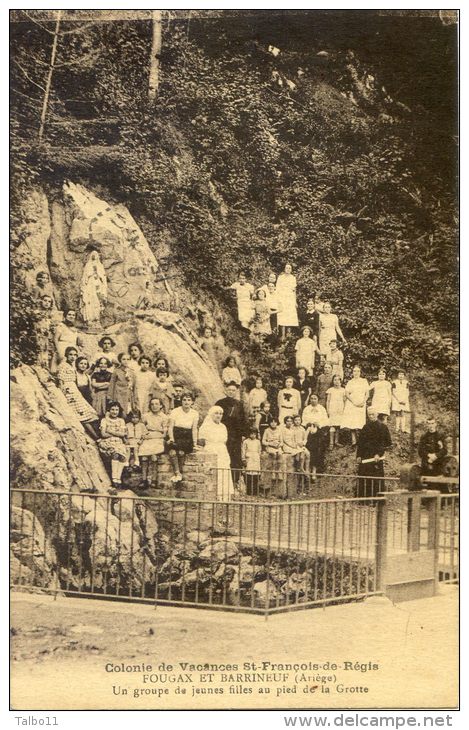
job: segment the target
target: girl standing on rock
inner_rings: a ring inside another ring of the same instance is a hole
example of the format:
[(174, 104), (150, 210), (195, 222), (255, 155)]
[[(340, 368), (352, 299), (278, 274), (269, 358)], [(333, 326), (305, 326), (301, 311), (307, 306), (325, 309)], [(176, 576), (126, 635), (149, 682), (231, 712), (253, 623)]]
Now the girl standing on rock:
[(171, 480), (174, 484), (181, 482), (183, 478), (182, 473), (186, 455), (192, 453), (197, 442), (198, 438), (198, 431), (199, 413), (192, 408), (193, 402), (193, 395), (189, 392), (185, 392), (182, 396), (182, 406), (171, 411), (169, 419), (168, 434), (168, 439), (170, 448), (169, 453), (170, 459), (174, 474)]
[(298, 320), (296, 296), (297, 281), (292, 272), (292, 268), (291, 264), (287, 263), (284, 268), (284, 272), (279, 275), (276, 286), (276, 291), (279, 304), (278, 323), (283, 339), (291, 327), (298, 327)]
[(105, 417), (100, 422), (101, 439), (99, 442), (99, 450), (111, 459), (111, 475), (112, 485), (115, 490), (122, 489), (121, 478), (124, 466), (128, 465), (129, 453), (129, 448), (126, 443), (127, 439), (127, 429), (125, 421), (121, 416), (121, 409), (119, 404), (111, 401), (108, 405)]
[(218, 371), (219, 363), (219, 348), (217, 340), (214, 335), (212, 327), (207, 324), (204, 328), (203, 334), (201, 340), (201, 347), (204, 351), (213, 367)]
[(251, 332), (254, 338), (258, 340), (262, 340), (266, 336), (272, 333), (270, 322), (270, 309), (266, 299), (266, 295), (264, 289), (258, 289), (253, 305), (253, 315), (252, 319)]
[(154, 372), (150, 370), (151, 362), (150, 358), (146, 355), (142, 355), (139, 359), (139, 369), (135, 374), (135, 395), (134, 399), (135, 405), (142, 414), (148, 412), (150, 392), (153, 384), (155, 383), (156, 377)]
[[(153, 396), (150, 400), (148, 412), (143, 415), (143, 424), (146, 430), (141, 444), (139, 448), (139, 456), (142, 466), (142, 474), (144, 482), (144, 488), (148, 488), (151, 482), (152, 488), (157, 488), (158, 484), (158, 456), (164, 452), (166, 438), (168, 430), (168, 418), (164, 413), (162, 399)], [(150, 482), (149, 479), (149, 472), (151, 464), (153, 474), (150, 474)]]
[(325, 356), (327, 361), (329, 359), (330, 351), (330, 344), (332, 340), (336, 340), (337, 336), (341, 338), (344, 344), (346, 342), (345, 338), (340, 327), (337, 315), (332, 313), (330, 302), (324, 302), (323, 311), (320, 315), (319, 320), (319, 347), (321, 354)]
[(361, 376), (361, 369), (357, 364), (353, 369), (353, 377), (345, 387), (345, 405), (342, 420), (342, 428), (351, 430), (352, 437), (352, 445), (356, 446), (358, 431), (362, 429), (366, 422), (366, 406), (369, 390), (369, 385), (366, 379)]
[(52, 327), (52, 320), (53, 300), (49, 294), (43, 294), (40, 300), (39, 318), (36, 324), (36, 337), (39, 349), (38, 360), (38, 364), (49, 370), (53, 354)]
[(119, 353), (118, 358), (119, 365), (113, 371), (110, 381), (108, 396), (111, 401), (115, 401), (120, 404), (122, 411), (125, 416), (132, 410), (135, 384), (135, 374), (130, 365), (131, 358), (129, 354), (125, 353)]
[(296, 359), (296, 369), (304, 368), (309, 376), (313, 375), (315, 363), (316, 352), (319, 352), (315, 336), (312, 336), (311, 328), (308, 325), (302, 328), (302, 337), (298, 339), (295, 345)]
[(88, 402), (84, 399), (77, 386), (77, 373), (75, 365), (78, 355), (78, 350), (74, 347), (67, 347), (65, 353), (65, 358), (59, 367), (57, 375), (59, 387), (65, 397), (68, 404), (82, 424), (86, 431), (95, 439), (100, 438), (97, 431), (98, 421), (98, 416), (96, 412)]
[(380, 416), (390, 417), (392, 398), (392, 387), (390, 382), (386, 378), (386, 371), (382, 367), (378, 373), (378, 379), (370, 384), (370, 395), (372, 392), (372, 399), (371, 408)]
[(238, 312), (238, 320), (243, 328), (248, 329), (251, 321), (253, 312), (252, 299), (254, 292), (254, 286), (250, 283), (248, 283), (245, 272), (240, 272), (238, 281), (225, 288), (233, 290), (236, 292)]
[(143, 349), (139, 342), (132, 342), (128, 347), (128, 353), (130, 357), (129, 366), (134, 373), (135, 373), (140, 369), (139, 360), (143, 353)]
[(83, 340), (79, 335), (75, 327), (76, 321), (76, 310), (72, 308), (64, 310), (63, 317), (63, 322), (59, 323), (55, 329), (54, 342), (56, 352), (52, 360), (51, 367), (51, 372), (57, 372), (59, 366), (65, 356), (66, 349), (73, 346), (77, 351), (83, 347)]
[(339, 445), (339, 435), (343, 416), (345, 401), (345, 390), (342, 386), (340, 375), (334, 375), (332, 381), (332, 386), (326, 391), (327, 403), (326, 408), (330, 423), (329, 437), (331, 449), (335, 445)]
[(410, 429), (409, 425), (407, 422), (407, 416), (410, 412), (409, 391), (409, 383), (403, 370), (398, 371), (398, 377), (392, 383), (392, 410), (396, 417), (396, 432), (402, 431), (403, 433), (410, 434)]
[(172, 384), (169, 380), (169, 374), (167, 370), (163, 368), (159, 368), (156, 372), (156, 378), (150, 390), (150, 398), (159, 398), (163, 406), (163, 410), (167, 414), (170, 412), (173, 400), (174, 392)]
[(105, 357), (101, 357), (96, 364), (96, 368), (91, 376), (92, 396), (92, 404), (99, 416), (104, 416), (107, 411), (107, 398), (112, 374), (109, 369), (112, 362)]

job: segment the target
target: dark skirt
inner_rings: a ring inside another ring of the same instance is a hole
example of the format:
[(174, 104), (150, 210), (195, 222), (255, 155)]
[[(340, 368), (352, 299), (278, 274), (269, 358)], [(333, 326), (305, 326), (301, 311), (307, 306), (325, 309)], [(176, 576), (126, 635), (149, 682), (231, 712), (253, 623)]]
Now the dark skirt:
[(174, 447), (177, 451), (181, 451), (187, 454), (192, 453), (194, 446), (192, 433), (192, 429), (188, 429), (179, 427), (174, 427), (173, 431), (174, 435)]
[(92, 404), (92, 394), (91, 389), (89, 385), (84, 385), (82, 386), (78, 385), (77, 387), (81, 394), (84, 398), (89, 404)]
[(359, 477), (355, 497), (374, 497), (380, 492), (384, 490), (384, 485), (382, 479), (379, 477), (384, 477), (384, 467), (383, 462), (373, 462), (366, 464), (359, 464), (358, 469), (358, 473)]
[(310, 466), (315, 467), (321, 469), (322, 463), (322, 440), (320, 432), (316, 432), (318, 433), (308, 435), (307, 444), (307, 448), (310, 454)]

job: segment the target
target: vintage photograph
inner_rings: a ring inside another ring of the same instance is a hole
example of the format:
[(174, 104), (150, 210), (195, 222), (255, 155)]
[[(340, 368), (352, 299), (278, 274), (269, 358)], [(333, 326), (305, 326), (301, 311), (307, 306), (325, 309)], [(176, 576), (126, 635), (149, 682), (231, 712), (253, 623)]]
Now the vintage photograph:
[(10, 9), (10, 703), (22, 717), (35, 710), (217, 710), (458, 709), (459, 700), (459, 343), (458, 10), (144, 9), (128, 10)]

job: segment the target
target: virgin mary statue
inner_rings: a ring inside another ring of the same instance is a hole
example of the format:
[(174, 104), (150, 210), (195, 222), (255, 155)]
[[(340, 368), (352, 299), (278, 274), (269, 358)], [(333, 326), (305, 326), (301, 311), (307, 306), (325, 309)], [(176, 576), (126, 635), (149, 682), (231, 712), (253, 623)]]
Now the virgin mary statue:
[(84, 268), (80, 288), (80, 312), (85, 324), (91, 327), (100, 328), (100, 319), (103, 305), (107, 298), (107, 278), (104, 268), (97, 251), (92, 251), (89, 256)]

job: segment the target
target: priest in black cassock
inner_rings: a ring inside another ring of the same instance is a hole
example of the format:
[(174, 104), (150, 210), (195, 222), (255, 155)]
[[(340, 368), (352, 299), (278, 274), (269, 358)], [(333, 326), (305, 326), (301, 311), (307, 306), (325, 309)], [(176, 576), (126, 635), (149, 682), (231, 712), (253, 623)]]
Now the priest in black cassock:
[(221, 407), (223, 411), (222, 423), (226, 426), (228, 434), (227, 448), (230, 458), (233, 483), (236, 485), (240, 477), (242, 467), (241, 448), (243, 437), (248, 435), (248, 420), (242, 403), (238, 398), (238, 387), (236, 383), (232, 382), (226, 386), (226, 397), (217, 401), (216, 405)]
[(356, 492), (356, 497), (375, 497), (379, 491), (383, 491), (383, 483), (378, 477), (384, 477), (384, 453), (392, 444), (389, 430), (386, 424), (378, 420), (377, 412), (369, 407), (368, 412), (368, 421), (359, 433), (357, 444), (357, 451), (358, 473), (359, 477)]
[(421, 461), (422, 476), (437, 476), (442, 474), (444, 458), (447, 454), (447, 451), (444, 440), (444, 436), (437, 430), (437, 425), (436, 421), (433, 417), (429, 417), (427, 423), (427, 429), (426, 433), (422, 435), (419, 442), (418, 451)]

